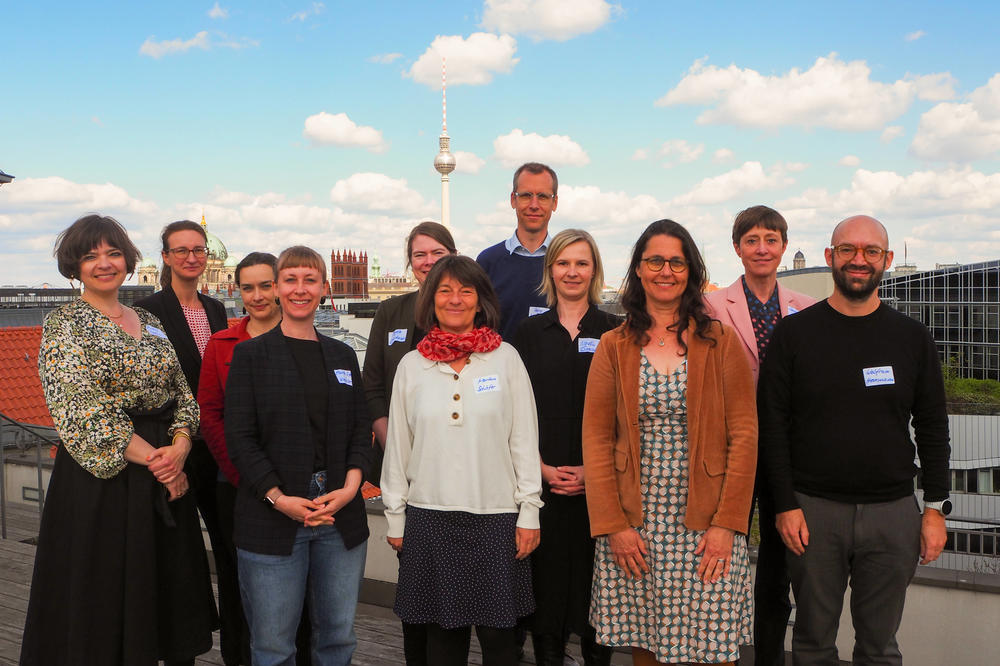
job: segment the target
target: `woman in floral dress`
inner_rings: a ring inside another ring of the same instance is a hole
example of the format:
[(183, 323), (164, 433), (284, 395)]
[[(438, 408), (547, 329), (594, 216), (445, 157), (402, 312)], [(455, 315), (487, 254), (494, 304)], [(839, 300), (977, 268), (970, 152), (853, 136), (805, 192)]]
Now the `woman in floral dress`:
[(117, 298), (119, 288), (140, 257), (123, 228), (113, 218), (90, 215), (76, 221), (58, 237), (55, 251), (61, 274), (84, 285), (83, 297), (53, 311), (46, 319), (39, 356), (39, 370), (46, 401), (62, 443), (58, 449), (44, 507), (20, 661), (25, 665), (79, 664), (116, 665), (193, 664), (195, 656), (211, 649), (216, 615), (195, 504), (182, 468), (191, 446), (190, 433), (197, 429), (199, 411), (170, 344), (153, 314), (121, 305)]
[(672, 220), (660, 220), (648, 226), (634, 247), (622, 298), (627, 321), (602, 337), (591, 365), (584, 408), (583, 453), (591, 531), (597, 538), (590, 619), (602, 644), (632, 647), (634, 664), (732, 663), (739, 658), (739, 646), (751, 643), (752, 597), (745, 533), (755, 471), (757, 429), (752, 376), (736, 333), (708, 317), (701, 296), (706, 280), (704, 264), (688, 231)]

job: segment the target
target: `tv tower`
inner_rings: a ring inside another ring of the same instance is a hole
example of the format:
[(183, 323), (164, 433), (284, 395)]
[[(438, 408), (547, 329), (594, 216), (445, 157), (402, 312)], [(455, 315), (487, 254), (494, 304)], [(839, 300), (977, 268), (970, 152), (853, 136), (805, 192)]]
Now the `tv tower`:
[(446, 76), (445, 59), (442, 57), (442, 109), (443, 113), (442, 132), (439, 138), (439, 152), (434, 161), (434, 167), (441, 174), (442, 202), (442, 209), (441, 220), (442, 224), (450, 229), (449, 174), (455, 169), (456, 159), (450, 152), (450, 138), (447, 133), (446, 108)]

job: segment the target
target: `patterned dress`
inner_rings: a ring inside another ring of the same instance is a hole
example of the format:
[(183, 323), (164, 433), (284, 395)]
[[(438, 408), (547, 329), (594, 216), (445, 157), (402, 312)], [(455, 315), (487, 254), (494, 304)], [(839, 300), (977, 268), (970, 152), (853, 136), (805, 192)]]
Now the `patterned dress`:
[(659, 662), (721, 663), (739, 659), (739, 646), (751, 644), (752, 593), (750, 569), (745, 536), (735, 535), (729, 575), (713, 584), (701, 582), (696, 573), (701, 556), (693, 553), (704, 532), (687, 529), (683, 523), (688, 487), (688, 465), (686, 400), (687, 364), (686, 360), (669, 375), (659, 374), (642, 353), (639, 380), (639, 422), (641, 454), (640, 480), (645, 521), (640, 533), (648, 547), (649, 572), (637, 579), (627, 578), (615, 564), (607, 537), (597, 539), (590, 618), (601, 644), (638, 647), (654, 653)]

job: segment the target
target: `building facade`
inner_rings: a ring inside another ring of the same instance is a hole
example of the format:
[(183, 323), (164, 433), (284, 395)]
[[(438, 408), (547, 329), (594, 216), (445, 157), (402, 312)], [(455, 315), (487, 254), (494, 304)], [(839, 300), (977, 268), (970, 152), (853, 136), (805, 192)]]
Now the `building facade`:
[(368, 299), (368, 256), (366, 252), (358, 252), (346, 250), (331, 252), (331, 270), (330, 274), (331, 296), (335, 298)]

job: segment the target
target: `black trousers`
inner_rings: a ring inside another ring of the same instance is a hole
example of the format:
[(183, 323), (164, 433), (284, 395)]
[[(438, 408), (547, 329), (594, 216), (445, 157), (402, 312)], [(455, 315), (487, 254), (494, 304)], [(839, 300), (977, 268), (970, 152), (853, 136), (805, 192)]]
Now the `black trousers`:
[[(446, 629), (434, 624), (427, 624), (427, 646), (428, 662), (437, 666), (467, 666), (471, 635), (471, 627), (462, 627), (454, 629)], [(484, 666), (517, 666), (519, 660), (514, 628), (496, 628), (481, 626), (476, 626), (477, 637), (482, 649)]]
[(773, 502), (763, 481), (758, 479), (758, 489), (763, 491), (757, 497), (760, 539), (754, 587), (754, 646), (756, 666), (785, 666), (785, 637), (791, 610), (791, 603), (789, 598), (790, 582), (786, 562), (786, 548), (775, 526), (776, 515)]

